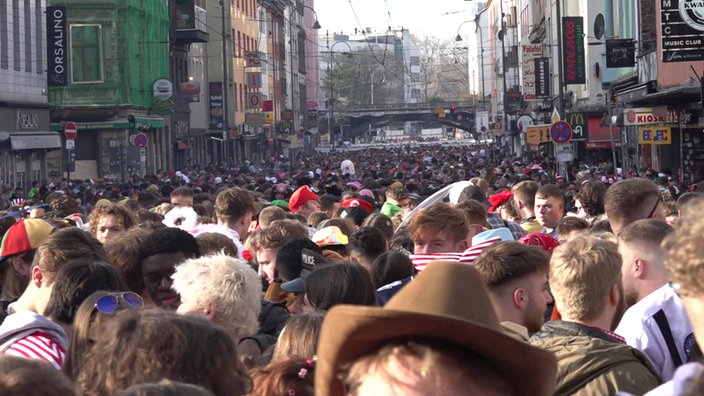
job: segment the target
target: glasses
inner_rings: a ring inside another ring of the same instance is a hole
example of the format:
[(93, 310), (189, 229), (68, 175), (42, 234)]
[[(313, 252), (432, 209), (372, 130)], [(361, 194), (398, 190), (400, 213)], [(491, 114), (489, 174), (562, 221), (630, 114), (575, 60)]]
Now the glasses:
[(654, 206), (647, 217), (645, 218), (649, 219), (652, 218), (661, 201), (662, 201), (662, 197), (658, 195), (658, 198)]
[(116, 293), (105, 295), (97, 299), (95, 306), (99, 311), (105, 314), (112, 314), (119, 308), (120, 300), (126, 303), (130, 308), (139, 309), (143, 307), (144, 305), (142, 298), (137, 294), (133, 292), (125, 292), (121, 293)]

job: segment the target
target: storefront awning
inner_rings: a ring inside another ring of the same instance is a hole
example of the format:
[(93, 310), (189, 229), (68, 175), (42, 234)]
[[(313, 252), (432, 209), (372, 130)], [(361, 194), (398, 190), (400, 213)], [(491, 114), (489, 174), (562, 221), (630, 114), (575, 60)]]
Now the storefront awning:
[[(611, 138), (611, 131), (609, 127), (601, 126), (601, 117), (589, 117), (588, 122), (588, 143), (608, 143), (610, 148)], [(615, 142), (618, 143), (620, 139), (620, 130), (617, 126), (613, 126), (613, 137)]]
[(43, 131), (36, 131), (31, 133), (15, 132), (0, 132), (0, 140), (5, 140), (10, 139), (11, 150), (53, 149), (61, 147), (61, 140), (60, 136), (57, 132)]
[(642, 106), (649, 105), (672, 105), (684, 103), (697, 102), (700, 100), (701, 91), (699, 85), (685, 85), (666, 88), (653, 93), (646, 94), (630, 100), (630, 104)]

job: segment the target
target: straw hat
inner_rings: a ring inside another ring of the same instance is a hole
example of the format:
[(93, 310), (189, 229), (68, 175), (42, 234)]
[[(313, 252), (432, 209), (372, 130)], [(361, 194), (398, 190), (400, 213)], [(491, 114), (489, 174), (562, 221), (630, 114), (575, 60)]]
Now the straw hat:
[(436, 261), (428, 265), (427, 269), (392, 297), (383, 308), (343, 305), (334, 306), (326, 316), (321, 329), (316, 370), (315, 387), (317, 395), (344, 395), (343, 385), (339, 378), (341, 368), (393, 341), (420, 338), (441, 340), (458, 346), (489, 361), (502, 376), (507, 379), (515, 394), (538, 395), (553, 395), (557, 363), (554, 354), (503, 334), (483, 283), (477, 270), (471, 266), (449, 261)]

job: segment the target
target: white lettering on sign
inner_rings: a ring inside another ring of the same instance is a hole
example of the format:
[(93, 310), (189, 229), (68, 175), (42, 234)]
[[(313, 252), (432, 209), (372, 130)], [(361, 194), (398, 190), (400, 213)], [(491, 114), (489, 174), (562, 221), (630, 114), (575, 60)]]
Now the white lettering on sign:
[(39, 117), (37, 113), (30, 113), (18, 112), (17, 117), (17, 129), (37, 129), (39, 125)]

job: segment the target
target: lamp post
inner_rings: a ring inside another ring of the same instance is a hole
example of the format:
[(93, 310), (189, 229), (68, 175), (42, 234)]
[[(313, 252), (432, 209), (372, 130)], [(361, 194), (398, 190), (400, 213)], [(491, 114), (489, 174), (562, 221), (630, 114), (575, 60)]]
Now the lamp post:
[(332, 70), (333, 54), (334, 54), (333, 50), (335, 46), (342, 43), (348, 47), (349, 52), (347, 53), (350, 58), (352, 57), (352, 50), (350, 46), (347, 42), (343, 41), (338, 41), (334, 42), (331, 47), (329, 44), (329, 35), (326, 35), (328, 39), (326, 46), (328, 50), (329, 60), (327, 68), (328, 76), (330, 83), (330, 93), (329, 102), (330, 108), (328, 112), (328, 131), (330, 134), (331, 144), (334, 149), (334, 132), (332, 128), (334, 127), (334, 88)]

